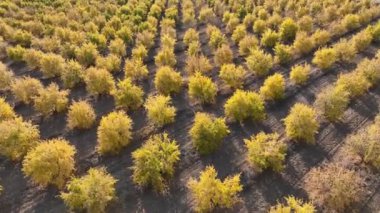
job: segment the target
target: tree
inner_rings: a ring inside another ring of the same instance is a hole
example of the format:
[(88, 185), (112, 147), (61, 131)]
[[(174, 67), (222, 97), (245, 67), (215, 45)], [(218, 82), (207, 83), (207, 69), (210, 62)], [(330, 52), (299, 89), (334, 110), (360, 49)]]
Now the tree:
[(195, 116), (193, 125), (189, 132), (194, 145), (198, 152), (205, 155), (210, 153), (216, 150), (219, 146), (223, 139), (229, 132), (228, 128), (223, 118), (215, 118), (208, 114), (204, 113), (197, 113)]
[(237, 66), (234, 64), (223, 64), (220, 70), (219, 76), (223, 81), (226, 84), (233, 89), (238, 89), (242, 87), (244, 80), (244, 78), (247, 72), (246, 71), (242, 66)]
[(69, 108), (68, 114), (67, 117), (67, 125), (69, 129), (75, 129), (73, 128), (82, 129), (90, 129), (94, 122), (95, 122), (96, 116), (95, 112), (93, 108), (88, 102), (84, 101), (77, 101), (79, 102), (74, 102)]
[(74, 155), (76, 151), (74, 146), (70, 145), (69, 142), (63, 139), (53, 139), (40, 143), (35, 147), (27, 153), (23, 162), (23, 167), (22, 169), (25, 175), (30, 177), (33, 181), (39, 185), (44, 186), (51, 184), (55, 185), (59, 188), (62, 188), (67, 180), (69, 179), (72, 174), (74, 170), (75, 164), (74, 159)]
[(224, 44), (222, 46), (217, 49), (216, 50), (214, 56), (214, 60), (215, 64), (220, 66), (224, 64), (231, 63), (232, 63), (233, 59), (233, 53), (231, 49), (228, 45)]
[(309, 64), (306, 64), (302, 65), (296, 65), (291, 68), (290, 76), (290, 80), (296, 84), (301, 85), (305, 84), (309, 77), (311, 71), (311, 67)]
[(84, 209), (88, 212), (101, 213), (105, 212), (105, 209), (108, 203), (114, 199), (115, 199), (115, 184), (117, 180), (109, 174), (108, 174), (104, 168), (90, 168), (85, 176), (78, 178), (74, 178), (69, 181), (66, 187), (68, 192), (61, 192), (60, 197), (63, 199), (64, 203), (72, 209), (82, 210)]
[(148, 119), (156, 125), (159, 126), (163, 126), (170, 123), (174, 122), (176, 111), (175, 107), (171, 106), (171, 100), (170, 96), (157, 95), (155, 96), (150, 96), (146, 101), (144, 106), (147, 111), (147, 115)]
[(250, 118), (256, 121), (262, 121), (265, 117), (265, 107), (263, 101), (257, 93), (248, 91), (236, 90), (232, 97), (229, 98), (224, 106), (225, 114), (227, 118), (235, 120), (241, 122), (246, 119)]
[(270, 69), (272, 68), (273, 64), (273, 60), (271, 55), (269, 54), (264, 53), (262, 50), (252, 50), (250, 55), (246, 58), (246, 63), (248, 68), (258, 76), (263, 76), (267, 75)]
[(114, 97), (116, 106), (119, 107), (129, 110), (134, 110), (140, 107), (143, 103), (143, 97), (144, 93), (142, 89), (138, 86), (133, 84), (131, 79), (129, 78), (125, 78), (124, 80), (120, 81), (117, 83), (115, 88), (111, 91), (111, 95)]
[(64, 111), (67, 107), (69, 101), (68, 96), (68, 91), (66, 90), (59, 90), (58, 84), (52, 83), (47, 87), (39, 90), (38, 94), (39, 95), (34, 98), (34, 108), (44, 116), (48, 116), (55, 112), (60, 112)]
[(317, 95), (316, 100), (314, 105), (318, 112), (319, 112), (324, 115), (325, 118), (331, 122), (334, 122), (340, 119), (344, 112), (347, 108), (350, 100), (349, 97), (349, 93), (344, 87), (337, 85), (339, 86), (331, 86), (327, 87), (324, 89)]
[(215, 101), (215, 97), (217, 93), (217, 89), (216, 84), (212, 82), (211, 78), (201, 75), (199, 72), (189, 78), (189, 86), (188, 84), (189, 90), (189, 94), (190, 98), (194, 99), (202, 103), (202, 104), (207, 103), (212, 103)]
[(11, 90), (13, 94), (17, 101), (20, 101), (26, 104), (28, 104), (33, 101), (33, 99), (37, 96), (39, 92), (43, 87), (42, 83), (37, 79), (36, 78), (28, 77), (21, 77), (23, 78), (18, 78), (14, 81), (12, 82), (11, 86)]
[(159, 93), (163, 94), (164, 95), (169, 95), (173, 93), (178, 93), (181, 89), (183, 82), (181, 75), (172, 68), (168, 66), (162, 66), (157, 70), (154, 81), (155, 86)]
[(86, 73), (84, 77), (84, 81), (86, 85), (86, 89), (90, 95), (92, 95), (96, 96), (102, 94), (110, 94), (110, 92), (114, 89), (115, 85), (115, 83), (113, 77), (108, 71), (104, 69), (100, 69), (93, 67), (86, 69)]
[(287, 18), (281, 23), (279, 31), (281, 39), (284, 41), (293, 41), (296, 36), (296, 34), (298, 30), (298, 26), (294, 21), (294, 20), (290, 18)]
[(30, 122), (23, 121), (21, 117), (16, 117), (18, 118), (4, 120), (0, 122), (0, 154), (9, 158), (14, 161), (18, 161), (22, 159), (27, 152), (35, 146), (37, 145), (40, 137), (40, 133), (37, 126), (34, 125)]
[(302, 213), (314, 213), (317, 211), (316, 210), (312, 203), (305, 202), (292, 196), (288, 196), (286, 197), (285, 198), (286, 204), (283, 204), (279, 203), (276, 205), (271, 207), (269, 213), (285, 213), (289, 212)]
[(222, 181), (217, 178), (217, 173), (213, 166), (207, 166), (205, 170), (201, 172), (199, 180), (194, 179), (192, 178), (188, 181), (187, 186), (190, 191), (192, 199), (194, 200), (194, 204), (193, 209), (198, 212), (207, 212), (212, 211), (215, 207), (228, 208), (232, 208), (239, 200), (238, 193), (242, 191), (243, 188), (240, 183), (240, 174), (236, 175), (227, 177)]
[(167, 190), (167, 185), (166, 180), (174, 175), (175, 166), (180, 159), (180, 153), (179, 148), (175, 140), (171, 140), (166, 133), (162, 134), (157, 134), (152, 136), (138, 149), (132, 153), (133, 164), (132, 168), (133, 172), (132, 179), (133, 177), (133, 182), (139, 186), (146, 186), (150, 185), (157, 191), (163, 193)]
[(247, 160), (252, 167), (260, 172), (263, 170), (270, 168), (277, 172), (283, 171), (287, 147), (283, 140), (279, 140), (279, 136), (277, 133), (267, 134), (263, 133), (265, 132), (261, 132), (255, 136), (253, 134), (250, 139), (246, 139), (244, 140), (247, 150)]
[(265, 100), (278, 100), (283, 98), (284, 97), (285, 87), (285, 80), (282, 74), (277, 73), (273, 75), (268, 77), (264, 82), (263, 86), (260, 89), (260, 94), (263, 98)]
[(304, 187), (310, 198), (314, 203), (324, 208), (328, 211), (343, 211), (349, 207), (353, 203), (361, 200), (362, 198), (363, 192), (361, 187), (364, 182), (360, 176), (354, 171), (346, 169), (334, 164), (330, 164), (322, 167), (313, 168), (305, 177)]
[(126, 79), (127, 78), (129, 78), (133, 81), (139, 81), (146, 78), (147, 77), (149, 72), (146, 66), (141, 59), (129, 59), (125, 61), (125, 63), (124, 70)]
[(112, 112), (106, 116), (102, 117), (100, 124), (97, 131), (98, 143), (97, 149), (100, 154), (107, 154), (109, 153), (114, 154), (120, 152), (120, 150), (126, 146), (131, 142), (132, 134), (132, 127), (133, 121), (123, 112), (120, 111), (116, 112)]
[(337, 60), (337, 54), (334, 48), (323, 48), (321, 49), (320, 49), (316, 52), (315, 53), (312, 62), (314, 64), (319, 68), (323, 70), (329, 69)]
[(304, 104), (300, 103), (296, 103), (291, 109), (289, 114), (284, 120), (286, 134), (289, 138), (297, 140), (303, 140), (308, 143), (314, 143), (315, 141), (314, 135), (318, 131), (319, 125), (316, 119), (316, 111), (312, 108)]
[(6, 101), (4, 98), (0, 97), (0, 122), (1, 122), (5, 120), (11, 119), (16, 117), (16, 114), (13, 109)]

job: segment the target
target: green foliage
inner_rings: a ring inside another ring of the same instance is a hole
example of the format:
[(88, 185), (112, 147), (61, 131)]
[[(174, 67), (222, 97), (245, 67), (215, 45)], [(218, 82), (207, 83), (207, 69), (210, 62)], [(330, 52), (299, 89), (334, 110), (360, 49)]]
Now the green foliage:
[(77, 48), (75, 51), (76, 58), (79, 63), (85, 67), (88, 67), (92, 65), (95, 65), (96, 59), (98, 56), (99, 54), (96, 45), (95, 45), (91, 43), (87, 43)]
[(141, 59), (129, 59), (125, 61), (124, 71), (125, 73), (125, 77), (128, 78), (129, 78), (134, 81), (138, 81), (144, 79), (148, 76), (148, 70), (146, 66)]
[(312, 62), (314, 64), (319, 68), (323, 70), (329, 69), (337, 60), (337, 54), (335, 49), (331, 48), (323, 48), (321, 49), (320, 49), (316, 52), (315, 53)]
[(155, 62), (156, 66), (160, 67), (161, 66), (168, 66), (173, 67), (176, 65), (177, 61), (176, 62), (176, 57), (173, 50), (168, 48), (164, 48), (160, 50), (155, 57)]
[(7, 51), (7, 56), (11, 59), (15, 61), (21, 61), (23, 60), (23, 56), (26, 51), (27, 50), (19, 45), (18, 45), (14, 47), (9, 47), (5, 50)]
[(273, 75), (268, 77), (264, 82), (263, 86), (260, 89), (260, 95), (262, 96), (264, 100), (279, 100), (283, 98), (284, 97), (285, 87), (285, 80), (282, 74), (277, 73)]
[(275, 46), (278, 41), (279, 41), (280, 37), (279, 33), (276, 32), (271, 30), (272, 29), (267, 29), (262, 36), (261, 40), (261, 44), (265, 47), (269, 47), (271, 48)]
[(166, 180), (174, 175), (175, 166), (180, 159), (180, 151), (176, 141), (170, 139), (166, 133), (162, 134), (157, 134), (152, 136), (138, 149), (132, 153), (133, 163), (132, 169), (134, 174), (132, 176), (133, 182), (139, 186), (146, 186), (150, 185), (157, 191), (163, 193), (167, 190), (167, 185)]
[(228, 45), (224, 44), (222, 46), (217, 49), (216, 50), (214, 54), (214, 60), (215, 64), (220, 66), (224, 64), (232, 63), (233, 57), (233, 53), (231, 49)]
[(90, 129), (94, 122), (95, 122), (96, 116), (95, 112), (91, 105), (85, 101), (80, 101), (78, 102), (74, 102), (69, 108), (69, 110), (67, 116), (67, 125), (69, 129), (75, 129), (73, 128), (82, 129)]
[(238, 193), (242, 191), (243, 187), (240, 183), (240, 174), (236, 175), (227, 177), (222, 181), (217, 178), (217, 173), (213, 166), (208, 166), (205, 170), (201, 172), (199, 180), (194, 179), (192, 178), (188, 181), (187, 186), (190, 190), (191, 196), (194, 201), (193, 209), (197, 212), (210, 212), (217, 207), (226, 208), (232, 208), (239, 200)]
[(198, 72), (205, 74), (211, 71), (213, 67), (212, 66), (208, 58), (203, 55), (198, 55), (200, 56), (189, 56), (186, 60), (186, 66), (185, 68), (187, 72), (191, 75), (192, 75)]
[(115, 86), (115, 81), (114, 83), (113, 77), (107, 70), (103, 69), (99, 69), (94, 67), (91, 67), (86, 70), (84, 77), (84, 81), (86, 85), (86, 89), (89, 94), (92, 95), (109, 94), (113, 90)]
[(225, 64), (221, 67), (220, 71), (219, 76), (223, 81), (226, 84), (233, 89), (238, 89), (242, 87), (244, 80), (244, 78), (247, 72), (246, 71), (242, 66), (237, 66), (234, 64)]
[(76, 86), (78, 84), (83, 81), (84, 71), (83, 67), (76, 61), (75, 60), (71, 60), (67, 62), (65, 68), (62, 72), (60, 77), (62, 81), (65, 88), (72, 88)]
[(58, 85), (54, 83), (51, 83), (48, 87), (40, 89), (38, 92), (38, 97), (37, 95), (34, 99), (34, 107), (36, 111), (41, 113), (44, 116), (48, 116), (55, 112), (60, 112), (64, 111), (67, 107), (69, 101), (68, 96), (68, 91), (66, 90), (61, 90), (60, 92)]
[(22, 120), (23, 119), (18, 117), (13, 119), (10, 118), (5, 120), (3, 116), (0, 125), (0, 154), (9, 158), (14, 161), (18, 161), (22, 159), (25, 154), (32, 148), (37, 145), (38, 141), (40, 137), (40, 133), (37, 126), (34, 125), (30, 122), (26, 122)]
[(120, 112), (112, 112), (105, 116), (101, 118), (100, 124), (97, 131), (98, 143), (97, 149), (99, 153), (103, 155), (106, 154), (115, 154), (120, 152), (122, 148), (126, 147), (131, 141), (132, 135), (132, 120), (124, 112), (118, 111)]
[(12, 94), (13, 94), (17, 101), (20, 101), (26, 104), (28, 104), (37, 96), (39, 92), (43, 87), (42, 83), (37, 79), (29, 77), (23, 77), (17, 79), (12, 82), (11, 87)]
[(47, 78), (50, 78), (61, 75), (61, 74), (65, 69), (65, 62), (64, 58), (59, 55), (51, 53), (47, 53), (49, 54), (44, 54), (41, 58), (40, 62), (41, 70), (42, 74)]
[(307, 143), (313, 144), (315, 141), (314, 135), (318, 132), (319, 124), (316, 118), (317, 115), (316, 110), (306, 105), (301, 103), (296, 103), (291, 109), (289, 114), (284, 120), (286, 134), (290, 139), (299, 140), (303, 140)]
[(286, 45), (279, 43), (278, 42), (275, 46), (274, 50), (275, 54), (275, 61), (277, 61), (281, 64), (286, 64), (290, 62), (292, 60), (293, 56), (293, 50), (291, 46)]
[(169, 95), (173, 93), (178, 93), (181, 89), (183, 82), (182, 78), (179, 72), (177, 72), (172, 68), (168, 66), (163, 66), (158, 69), (155, 76), (154, 83), (156, 88), (158, 92), (164, 95)]
[(241, 122), (246, 119), (250, 118), (256, 121), (262, 121), (265, 117), (265, 107), (263, 101), (257, 93), (248, 91), (236, 90), (232, 97), (229, 98), (224, 106), (225, 114), (227, 118), (235, 120)]
[(295, 39), (297, 31), (298, 31), (298, 26), (294, 21), (294, 20), (290, 18), (286, 18), (281, 24), (279, 29), (280, 37), (283, 41), (292, 41)]
[(12, 83), (14, 76), (13, 72), (9, 70), (6, 66), (6, 65), (1, 62), (0, 63), (0, 91), (9, 89)]
[(264, 53), (262, 50), (253, 50), (250, 55), (246, 58), (246, 63), (248, 68), (258, 76), (263, 76), (267, 75), (270, 69), (272, 68), (273, 64), (273, 60), (271, 55), (269, 54)]
[(171, 106), (171, 98), (168, 96), (159, 95), (155, 96), (149, 96), (144, 105), (144, 106), (147, 111), (147, 116), (149, 120), (153, 123), (158, 126), (163, 126), (170, 123), (174, 122), (176, 113), (176, 111), (175, 107)]
[(204, 155), (209, 154), (215, 151), (220, 145), (223, 139), (229, 132), (228, 128), (223, 118), (215, 118), (209, 114), (203, 113), (197, 113), (194, 119), (194, 123), (189, 133), (191, 137), (194, 146), (200, 154)]
[(360, 201), (363, 195), (362, 186), (364, 180), (354, 171), (346, 169), (334, 164), (331, 164), (326, 166), (314, 168), (306, 175), (305, 179), (305, 183), (304, 187), (310, 198), (316, 205), (323, 207), (328, 211), (332, 211), (343, 212), (354, 203)]
[(73, 210), (84, 210), (84, 209), (88, 212), (101, 213), (105, 212), (105, 209), (108, 203), (114, 199), (116, 195), (115, 184), (117, 180), (107, 173), (104, 168), (97, 169), (93, 168), (88, 169), (88, 174), (80, 178), (74, 178), (69, 181), (66, 187), (68, 192), (62, 192), (60, 196), (68, 207)]
[(284, 141), (280, 140), (278, 133), (266, 134), (261, 132), (255, 136), (253, 134), (250, 139), (246, 139), (244, 140), (247, 150), (247, 160), (252, 167), (260, 172), (263, 170), (270, 168), (277, 172), (283, 171), (287, 147)]
[(217, 87), (215, 83), (213, 83), (212, 79), (208, 77), (202, 75), (201, 73), (197, 72), (197, 73), (189, 78), (189, 82), (188, 84), (189, 90), (189, 94), (190, 98), (191, 98), (198, 101), (203, 104), (206, 103), (214, 103), (217, 92)]
[(314, 213), (317, 211), (312, 203), (305, 202), (292, 196), (287, 196), (289, 197), (285, 197), (286, 204), (283, 204), (279, 203), (276, 205), (271, 207), (269, 213), (288, 213), (292, 212), (299, 213)]
[(40, 143), (38, 145), (28, 152), (23, 161), (23, 167), (22, 169), (25, 175), (29, 177), (37, 184), (42, 186), (46, 186), (50, 184), (56, 185), (58, 188), (62, 188), (67, 180), (70, 178), (75, 168), (74, 155), (76, 152), (75, 147), (69, 144), (69, 142), (63, 139), (51, 139), (51, 140)]
[(306, 64), (302, 65), (296, 65), (292, 67), (290, 74), (290, 80), (296, 84), (301, 85), (305, 84), (309, 77), (311, 71), (311, 67), (309, 64)]
[(111, 91), (111, 93), (114, 97), (116, 106), (119, 107), (129, 110), (129, 109), (134, 110), (140, 107), (143, 103), (143, 99), (144, 91), (138, 86), (133, 84), (131, 80), (132, 79), (126, 78), (123, 80), (118, 82), (116, 85), (115, 89)]

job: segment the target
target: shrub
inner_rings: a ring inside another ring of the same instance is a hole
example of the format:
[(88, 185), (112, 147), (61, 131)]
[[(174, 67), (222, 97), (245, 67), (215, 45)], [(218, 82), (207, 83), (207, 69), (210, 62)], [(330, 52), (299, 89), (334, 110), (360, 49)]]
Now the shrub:
[(124, 71), (125, 73), (125, 77), (127, 78), (131, 78), (131, 80), (135, 81), (139, 81), (146, 78), (147, 77), (149, 72), (146, 66), (141, 59), (129, 59), (125, 61)]
[(370, 85), (374, 85), (377, 84), (380, 80), (380, 71), (379, 73), (377, 64), (379, 60), (379, 58), (375, 58), (377, 59), (374, 61), (368, 59), (364, 59), (357, 65), (356, 72), (361, 73), (359, 74), (363, 76), (372, 84)]
[(93, 108), (90, 104), (85, 101), (78, 101), (78, 102), (71, 103), (73, 104), (69, 107), (69, 110), (67, 116), (67, 125), (69, 129), (75, 129), (73, 128), (82, 129), (90, 129), (94, 122), (95, 122), (96, 116), (95, 112)]
[(224, 106), (225, 114), (227, 118), (235, 120), (241, 122), (246, 119), (250, 118), (256, 121), (264, 120), (265, 116), (265, 110), (264, 103), (258, 94), (254, 92), (244, 91), (240, 90), (236, 90), (232, 97), (229, 98)]
[(126, 78), (123, 80), (118, 82), (115, 89), (110, 92), (113, 96), (115, 100), (115, 104), (117, 107), (121, 107), (125, 109), (130, 110), (128, 109), (134, 110), (140, 107), (143, 103), (143, 97), (144, 93), (142, 89), (138, 86), (133, 84), (131, 80), (132, 79)]
[(217, 92), (217, 86), (213, 82), (211, 78), (204, 76), (199, 73), (194, 74), (196, 75), (190, 77), (188, 86), (189, 88), (189, 94), (190, 98), (191, 98), (198, 101), (203, 104), (206, 103), (214, 103)]
[(236, 28), (233, 32), (232, 37), (231, 37), (233, 41), (234, 41), (236, 45), (237, 44), (247, 35), (247, 33), (245, 25), (241, 24), (236, 27)]
[(68, 98), (68, 91), (66, 90), (61, 90), (60, 92), (58, 85), (54, 83), (51, 83), (48, 87), (40, 89), (38, 92), (38, 97), (37, 95), (34, 99), (34, 107), (36, 111), (41, 113), (44, 116), (48, 116), (55, 112), (60, 112), (64, 111), (67, 107), (69, 99)]
[(98, 144), (97, 149), (100, 154), (107, 154), (109, 153), (114, 154), (119, 152), (122, 148), (127, 146), (131, 142), (132, 134), (132, 120), (124, 112), (118, 111), (120, 112), (112, 112), (105, 116), (101, 118), (100, 124), (97, 131)]
[(69, 179), (73, 172), (75, 168), (74, 155), (76, 151), (74, 146), (70, 145), (69, 142), (63, 139), (51, 139), (51, 140), (44, 142), (38, 144), (38, 145), (28, 152), (23, 161), (23, 167), (22, 169), (25, 175), (30, 177), (33, 181), (39, 185), (44, 186), (51, 184), (55, 185), (59, 188), (62, 188), (67, 180)]
[(65, 59), (63, 58), (59, 55), (52, 53), (47, 53), (42, 56), (40, 61), (41, 71), (44, 77), (49, 78), (61, 75), (65, 68)]
[(269, 213), (283, 213), (288, 212), (307, 213), (314, 213), (317, 211), (312, 203), (307, 203), (303, 201), (292, 196), (287, 196), (289, 197), (285, 197), (286, 204), (283, 204), (279, 203), (276, 205), (271, 207)]
[(198, 42), (199, 40), (199, 34), (196, 29), (192, 28), (188, 29), (185, 33), (183, 38), (183, 42), (188, 46), (193, 42)]
[(163, 48), (165, 49), (161, 49), (159, 53), (155, 56), (155, 62), (156, 66), (160, 67), (161, 66), (168, 66), (173, 67), (175, 66), (177, 62), (176, 63), (176, 58), (173, 50), (168, 48)]
[(373, 39), (372, 35), (370, 31), (371, 30), (366, 29), (358, 33), (354, 36), (352, 37), (352, 41), (354, 45), (358, 52), (361, 52), (365, 50), (371, 43)]
[(360, 200), (362, 197), (362, 191), (361, 186), (363, 183), (363, 181), (359, 175), (355, 172), (341, 167), (333, 164), (322, 167), (314, 168), (306, 175), (305, 180), (305, 188), (309, 196), (314, 203), (322, 207), (329, 211), (343, 211), (347, 208), (353, 203)]
[(224, 64), (221, 68), (219, 76), (223, 81), (226, 84), (233, 89), (238, 89), (242, 87), (244, 80), (244, 78), (247, 72), (246, 71), (242, 66), (237, 66), (234, 64)]
[(192, 178), (188, 181), (187, 186), (190, 190), (191, 196), (194, 202), (194, 210), (198, 212), (208, 212), (212, 211), (215, 207), (228, 208), (232, 208), (239, 200), (238, 193), (242, 191), (243, 188), (240, 183), (240, 175), (231, 176), (227, 177), (222, 181), (217, 178), (217, 173), (213, 166), (207, 166), (205, 170), (201, 172), (199, 180), (194, 179)]
[(343, 18), (342, 22), (344, 27), (349, 31), (351, 31), (352, 30), (360, 27), (359, 16), (355, 14), (348, 14)]
[(177, 163), (180, 159), (180, 151), (176, 141), (170, 139), (166, 133), (151, 136), (141, 147), (132, 153), (133, 164), (132, 168), (133, 172), (132, 178), (134, 183), (140, 186), (145, 186), (150, 185), (157, 191), (162, 193), (166, 191), (168, 186), (167, 185), (166, 180), (174, 175), (174, 168)]
[(125, 44), (128, 44), (132, 42), (133, 33), (131, 29), (128, 26), (124, 26), (116, 32), (116, 35), (121, 39), (122, 39)]
[(214, 27), (215, 28), (210, 28), (211, 33), (210, 31), (209, 36), (210, 36), (209, 41), (208, 43), (212, 50), (215, 50), (220, 47), (224, 44), (227, 44), (227, 40), (225, 36), (218, 28)]
[(95, 45), (91, 43), (87, 43), (76, 49), (75, 52), (76, 58), (79, 63), (85, 67), (88, 67), (92, 65), (95, 65), (96, 59), (98, 57), (99, 53), (98, 53), (96, 45)]
[(297, 31), (298, 31), (298, 26), (294, 21), (294, 20), (290, 18), (286, 18), (281, 24), (279, 29), (280, 37), (283, 41), (292, 41), (295, 39)]
[(191, 137), (194, 146), (201, 155), (209, 154), (215, 151), (219, 146), (223, 139), (229, 132), (228, 128), (223, 118), (215, 118), (209, 114), (203, 113), (197, 113), (194, 119), (194, 123), (189, 133)]
[(154, 39), (155, 35), (151, 32), (147, 31), (149, 30), (145, 30), (141, 32), (136, 34), (136, 45), (142, 45), (149, 49), (154, 45)]
[(41, 60), (44, 55), (42, 54), (44, 53), (38, 50), (32, 49), (26, 49), (25, 53), (23, 55), (23, 59), (26, 63), (29, 69), (36, 69), (40, 67), (41, 65)]
[(174, 48), (176, 41), (174, 38), (167, 34), (163, 34), (161, 37), (161, 48), (164, 49), (174, 49)]
[(323, 46), (323, 45), (327, 44), (327, 43), (331, 38), (331, 37), (330, 33), (326, 30), (317, 29), (312, 35), (311, 37), (313, 41), (315, 47)]
[(290, 46), (278, 43), (275, 46), (274, 50), (275, 54), (275, 61), (279, 62), (281, 64), (285, 64), (289, 63), (292, 59), (293, 58), (292, 47)]
[(340, 119), (344, 112), (347, 108), (349, 103), (349, 92), (343, 87), (338, 85), (334, 87), (332, 86), (327, 87), (324, 89), (317, 95), (315, 103), (315, 107), (317, 111), (324, 115), (325, 118), (331, 122), (334, 122)]
[(139, 45), (135, 47), (132, 50), (132, 58), (136, 60), (136, 59), (139, 60), (143, 60), (147, 57), (148, 51), (145, 46), (141, 45)]
[(334, 48), (323, 48), (321, 49), (320, 49), (316, 52), (315, 53), (312, 62), (314, 64), (319, 68), (323, 70), (329, 69), (337, 60), (337, 54)]
[(371, 85), (369, 81), (362, 74), (358, 72), (353, 72), (349, 73), (340, 75), (336, 82), (336, 85), (340, 86), (345, 90), (349, 92), (350, 97), (357, 97), (363, 94), (368, 90)]
[(377, 22), (375, 25), (370, 28), (370, 32), (372, 33), (373, 40), (377, 42), (379, 42), (380, 40), (380, 22)]
[(40, 133), (37, 126), (34, 125), (30, 122), (26, 122), (21, 119), (23, 118), (16, 117), (18, 118), (4, 120), (4, 117), (1, 118), (3, 119), (0, 123), (0, 154), (9, 158), (13, 161), (17, 161), (21, 160), (28, 151), (32, 148), (37, 145), (40, 137)]
[(112, 54), (107, 55), (109, 56), (104, 57), (98, 56), (98, 58), (96, 60), (96, 67), (101, 69), (105, 69), (110, 72), (116, 72), (120, 71), (121, 59), (119, 56)]
[(120, 57), (122, 57), (126, 55), (126, 46), (123, 40), (118, 38), (116, 38), (110, 42), (109, 47), (108, 46), (110, 53), (111, 53)]
[(274, 47), (279, 40), (280, 39), (280, 35), (274, 31), (271, 30), (271, 29), (267, 29), (262, 36), (261, 40), (261, 44), (266, 47), (270, 47), (270, 48)]
[(284, 120), (286, 134), (289, 138), (297, 140), (303, 140), (307, 143), (314, 143), (315, 141), (314, 135), (318, 130), (319, 124), (316, 118), (316, 110), (304, 104), (300, 103), (296, 103), (291, 109), (289, 114)]
[(0, 91), (2, 90), (6, 90), (11, 86), (14, 76), (13, 72), (9, 70), (6, 66), (6, 65), (1, 62), (0, 63)]
[(278, 100), (283, 98), (284, 97), (285, 87), (285, 80), (282, 74), (277, 73), (273, 75), (268, 77), (264, 82), (263, 86), (260, 89), (260, 94), (263, 98), (265, 100)]
[(193, 56), (198, 56), (200, 52), (201, 47), (199, 42), (193, 42), (191, 43), (190, 43), (186, 52), (188, 57)]
[(303, 17), (299, 19), (298, 23), (299, 29), (300, 31), (304, 31), (308, 33), (310, 33), (313, 29), (313, 18), (308, 15), (307, 15), (303, 16)]
[(156, 125), (159, 126), (163, 126), (170, 123), (174, 122), (176, 111), (175, 107), (171, 106), (171, 99), (169, 96), (157, 95), (156, 96), (152, 96), (148, 97), (144, 105), (144, 106), (147, 111), (147, 115), (148, 119)]
[(212, 66), (209, 61), (208, 58), (203, 55), (199, 55), (201, 56), (191, 56), (187, 58), (186, 66), (185, 68), (187, 72), (191, 75), (192, 75), (198, 72), (205, 74), (211, 71), (213, 67)]
[(77, 62), (75, 60), (71, 60), (67, 62), (64, 70), (62, 71), (61, 76), (60, 76), (63, 83), (64, 87), (68, 88), (72, 88), (74, 87), (81, 82), (82, 82), (84, 74), (84, 70), (82, 66)]
[(86, 89), (89, 94), (91, 95), (110, 94), (110, 93), (114, 88), (115, 84), (113, 78), (113, 77), (107, 70), (103, 69), (99, 69), (94, 67), (91, 67), (86, 70), (86, 72), (84, 76), (84, 81), (86, 85)]
[(37, 96), (39, 92), (43, 87), (43, 86), (39, 80), (34, 78), (28, 77), (24, 77), (16, 79), (12, 82), (11, 86), (11, 90), (13, 94), (17, 101), (20, 101), (26, 104), (28, 104)]
[(26, 51), (27, 50), (19, 45), (18, 45), (14, 47), (9, 47), (6, 49), (7, 53), (7, 55), (11, 60), (18, 61), (22, 61), (23, 59), (23, 55), (24, 55)]
[(264, 53), (262, 50), (253, 50), (251, 54), (246, 58), (246, 63), (248, 68), (258, 76), (263, 76), (267, 75), (270, 69), (272, 68), (273, 64), (273, 60), (271, 55), (269, 54)]
[(12, 36), (13, 37), (12, 40), (17, 44), (22, 46), (23, 47), (30, 47), (32, 38), (32, 34), (27, 31), (21, 30), (16, 30)]
[(229, 46), (224, 44), (216, 50), (214, 56), (214, 60), (215, 64), (220, 66), (224, 64), (231, 63), (233, 59), (233, 53), (230, 47)]
[[(235, 29), (239, 26), (240, 20), (237, 16), (233, 15), (229, 18), (229, 19), (227, 23), (226, 24), (226, 29), (228, 33), (233, 33)], [(243, 25), (242, 25), (243, 27), (245, 26)]]
[(306, 32), (302, 32), (302, 31), (297, 33), (295, 40), (293, 44), (293, 47), (296, 53), (301, 55), (305, 55), (311, 52), (315, 46), (313, 42), (313, 40)]
[(11, 119), (16, 117), (16, 114), (11, 106), (6, 102), (4, 98), (0, 97), (0, 122), (4, 121), (5, 120)]
[(93, 168), (88, 169), (88, 174), (80, 178), (74, 178), (69, 181), (66, 187), (68, 192), (62, 192), (60, 196), (63, 200), (66, 205), (72, 210), (76, 209), (81, 210), (85, 209), (88, 212), (104, 212), (106, 207), (109, 202), (115, 198), (115, 184), (117, 180), (107, 173), (104, 168), (97, 169)]
[(250, 54), (252, 50), (257, 49), (258, 47), (258, 41), (256, 37), (252, 35), (248, 35), (246, 36), (240, 40), (239, 45), (239, 54), (242, 56), (246, 56)]
[(357, 53), (357, 51), (355, 47), (355, 45), (353, 45), (348, 41), (346, 39), (342, 39), (337, 43), (333, 46), (333, 47), (336, 52), (338, 60), (346, 63), (350, 63), (355, 57)]
[(215, 16), (215, 15), (212, 9), (208, 7), (205, 7), (201, 8), (201, 9), (199, 13), (199, 20), (202, 22), (211, 22)]
[(253, 31), (258, 34), (261, 35), (259, 34), (265, 33), (263, 32), (267, 29), (267, 25), (265, 21), (260, 19), (259, 19), (255, 21), (253, 25)]
[(297, 84), (301, 85), (306, 83), (306, 82), (309, 78), (309, 76), (311, 71), (311, 67), (309, 64), (305, 64), (303, 65), (296, 65), (292, 67), (290, 74), (290, 80), (296, 84)]
[(261, 132), (255, 136), (251, 136), (251, 138), (244, 140), (247, 150), (247, 160), (251, 166), (260, 172), (271, 167), (274, 171), (279, 172), (283, 170), (287, 147), (283, 141), (279, 139), (279, 135), (276, 133), (270, 134), (266, 134), (263, 132)]
[(183, 82), (182, 78), (180, 74), (170, 67), (166, 66), (163, 66), (158, 69), (155, 76), (154, 83), (157, 90), (159, 92), (164, 95), (169, 95), (172, 93), (178, 93), (181, 89)]

